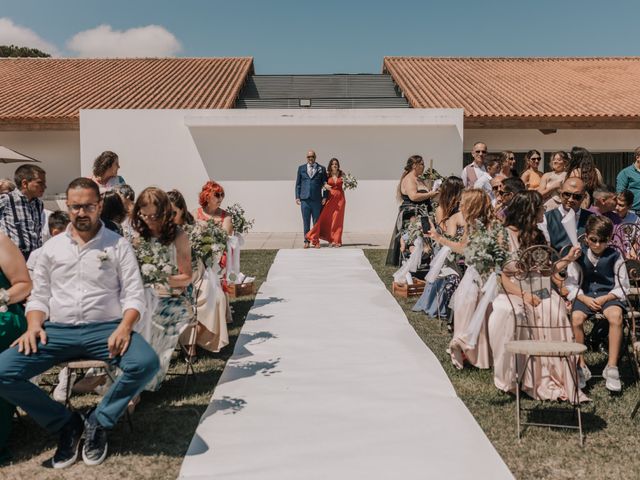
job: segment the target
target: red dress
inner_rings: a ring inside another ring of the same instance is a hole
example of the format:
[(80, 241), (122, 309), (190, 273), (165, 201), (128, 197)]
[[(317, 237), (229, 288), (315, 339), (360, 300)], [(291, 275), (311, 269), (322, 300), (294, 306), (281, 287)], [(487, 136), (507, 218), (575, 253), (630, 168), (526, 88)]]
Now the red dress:
[(343, 179), (340, 177), (336, 178), (330, 177), (327, 182), (332, 188), (328, 193), (328, 199), (321, 212), (319, 219), (307, 235), (307, 239), (313, 244), (317, 244), (320, 239), (327, 241), (333, 244), (342, 244), (342, 235), (346, 201), (343, 189)]

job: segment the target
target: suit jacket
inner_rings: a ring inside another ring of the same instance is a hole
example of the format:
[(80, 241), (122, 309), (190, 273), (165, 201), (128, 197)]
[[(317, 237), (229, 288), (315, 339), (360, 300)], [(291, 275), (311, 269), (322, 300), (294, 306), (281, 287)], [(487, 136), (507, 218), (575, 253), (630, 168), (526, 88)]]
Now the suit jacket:
[(320, 202), (326, 195), (326, 192), (323, 187), (327, 181), (327, 173), (325, 167), (316, 163), (316, 171), (312, 178), (309, 176), (307, 170), (307, 165), (306, 163), (298, 167), (295, 190), (296, 199), (316, 201)]

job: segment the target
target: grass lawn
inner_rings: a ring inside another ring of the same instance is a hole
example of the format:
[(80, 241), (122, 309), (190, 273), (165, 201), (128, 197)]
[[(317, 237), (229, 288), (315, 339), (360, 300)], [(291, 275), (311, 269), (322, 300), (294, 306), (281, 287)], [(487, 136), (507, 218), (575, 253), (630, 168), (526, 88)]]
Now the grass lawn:
[[(234, 321), (229, 327), (230, 344), (217, 354), (206, 354), (201, 351), (199, 360), (195, 367), (197, 380), (190, 378), (185, 390), (183, 377), (169, 375), (158, 392), (144, 393), (133, 417), (134, 431), (130, 432), (125, 421), (121, 421), (111, 433), (109, 439), (109, 456), (103, 465), (87, 468), (81, 461), (66, 470), (54, 470), (41, 465), (53, 455), (57, 440), (23, 415), (19, 423), (15, 421), (10, 443), (15, 463), (0, 469), (0, 479), (78, 479), (97, 478), (104, 480), (132, 478), (141, 479), (175, 479), (178, 475), (182, 461), (200, 418), (209, 404), (211, 396), (226, 363), (231, 354), (254, 297), (243, 297), (233, 301)], [(242, 251), (241, 263), (245, 274), (256, 277), (256, 288), (263, 282), (276, 254), (276, 250)], [(77, 407), (95, 404), (98, 399), (94, 394), (73, 397), (73, 404)], [(184, 372), (185, 364), (181, 359), (172, 364), (171, 372)]]
[[(460, 371), (454, 368), (445, 350), (451, 337), (440, 321), (410, 310), (417, 299), (398, 299), (410, 322), (420, 337), (438, 358), (453, 384), (458, 395), (464, 402), (517, 479), (568, 479), (581, 478), (604, 479), (640, 479), (640, 436), (638, 430), (640, 423), (640, 413), (634, 420), (630, 420), (630, 413), (640, 397), (640, 386), (631, 383), (631, 372), (626, 361), (622, 360), (623, 393), (619, 396), (611, 396), (605, 388), (603, 378), (593, 379), (585, 392), (593, 401), (583, 407), (583, 418), (586, 434), (585, 448), (580, 448), (577, 434), (573, 431), (531, 427), (525, 431), (522, 439), (517, 441), (515, 419), (515, 397), (499, 392), (493, 385), (492, 370), (480, 370), (470, 367)], [(390, 290), (393, 268), (385, 266), (386, 250), (366, 250), (365, 254), (380, 277)], [(601, 354), (590, 354), (587, 359), (593, 374), (599, 374), (606, 364), (606, 357)], [(524, 407), (542, 405), (538, 402), (526, 401)], [(558, 403), (546, 402), (547, 406), (558, 406)]]

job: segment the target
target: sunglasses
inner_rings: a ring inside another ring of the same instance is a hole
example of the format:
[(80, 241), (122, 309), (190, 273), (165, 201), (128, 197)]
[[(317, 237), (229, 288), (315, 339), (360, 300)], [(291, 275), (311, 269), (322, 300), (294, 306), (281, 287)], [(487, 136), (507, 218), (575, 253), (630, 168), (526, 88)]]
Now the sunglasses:
[(475, 150), (474, 153), (479, 154), (487, 154), (487, 150)]
[(305, 158), (310, 159), (314, 159), (317, 157), (313, 156), (308, 156)]
[(155, 214), (147, 215), (139, 212), (138, 217), (144, 221), (156, 221), (161, 219), (163, 215), (157, 214)]
[(540, 161), (541, 159), (541, 157), (531, 157), (530, 160), (533, 161)]
[(561, 192), (561, 195), (563, 198), (568, 200), (571, 199), (578, 201), (582, 201), (584, 199), (585, 195), (585, 194), (572, 193), (568, 192)]
[(597, 237), (592, 236), (588, 236), (587, 239), (590, 243), (597, 244), (599, 244), (608, 243), (608, 239), (604, 239)]
[(506, 191), (502, 190), (498, 190), (497, 193), (498, 196), (503, 196), (513, 195), (513, 192)]
[(219, 199), (224, 198), (225, 194), (220, 192), (217, 192), (213, 194), (215, 197)]
[[(500, 193), (500, 187), (496, 186), (493, 186), (492, 189), (492, 191)], [(502, 193), (504, 193), (503, 191)]]

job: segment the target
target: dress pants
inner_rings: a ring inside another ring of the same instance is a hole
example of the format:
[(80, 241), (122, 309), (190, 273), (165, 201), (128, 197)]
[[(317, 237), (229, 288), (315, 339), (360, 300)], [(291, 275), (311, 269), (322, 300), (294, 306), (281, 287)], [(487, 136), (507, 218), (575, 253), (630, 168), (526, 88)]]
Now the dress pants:
[(322, 205), (321, 201), (317, 201), (309, 199), (301, 200), (301, 210), (303, 219), (304, 241), (306, 243), (308, 243), (307, 234), (311, 228), (311, 219), (313, 219), (313, 223), (316, 223), (320, 215), (322, 209)]
[(71, 417), (71, 412), (30, 381), (31, 378), (46, 371), (57, 364), (78, 359), (88, 359), (105, 361), (123, 371), (102, 399), (95, 412), (96, 418), (100, 425), (108, 429), (112, 428), (126, 409), (130, 400), (141, 392), (159, 368), (159, 361), (155, 352), (139, 334), (134, 332), (127, 350), (123, 355), (109, 360), (108, 339), (119, 324), (120, 320), (110, 322), (79, 325), (68, 325), (45, 322), (47, 344), (38, 343), (38, 351), (29, 355), (19, 353), (16, 346), (4, 351), (0, 356), (0, 396), (12, 404), (19, 406), (40, 425), (52, 433), (59, 431)]

